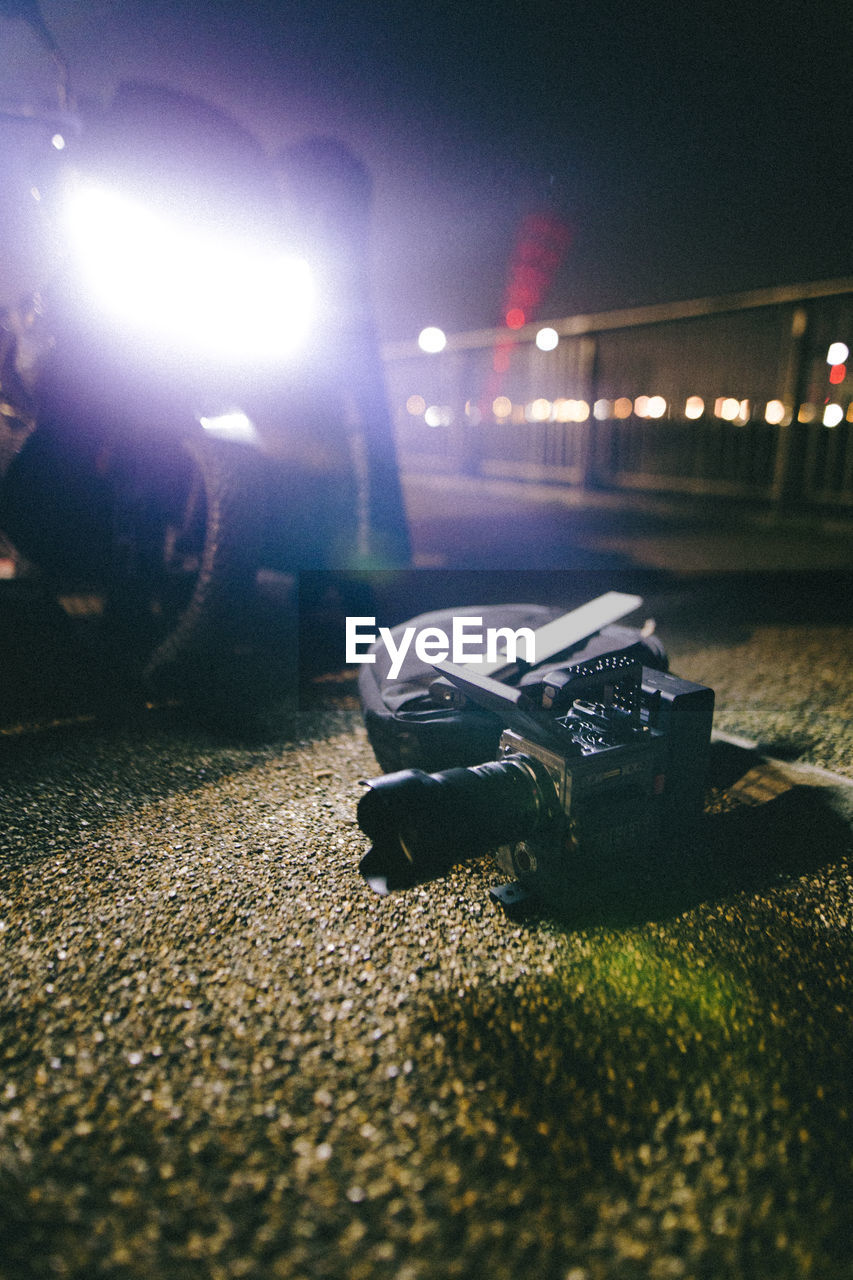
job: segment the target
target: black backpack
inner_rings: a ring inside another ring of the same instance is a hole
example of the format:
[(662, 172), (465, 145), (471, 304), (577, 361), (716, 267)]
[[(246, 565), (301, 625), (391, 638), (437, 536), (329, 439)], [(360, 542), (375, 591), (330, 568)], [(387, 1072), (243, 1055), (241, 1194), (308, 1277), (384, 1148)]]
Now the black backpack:
[[(436, 701), (430, 690), (439, 675), (432, 665), (419, 659), (411, 646), (395, 679), (390, 676), (392, 658), (383, 642), (379, 639), (369, 650), (376, 660), (361, 667), (358, 684), (369, 741), (382, 771), (417, 768), (430, 772), (451, 767), (476, 765), (496, 758), (503, 724), (498, 716), (469, 702), (456, 706)], [(666, 671), (669, 663), (661, 640), (638, 629), (610, 624), (546, 661), (515, 676), (513, 682), (521, 686), (539, 680), (545, 671), (585, 662), (608, 652), (623, 651), (639, 658), (644, 666)], [(450, 635), (454, 618), (477, 617), (485, 628), (538, 629), (562, 615), (560, 608), (530, 604), (510, 604), (491, 606), (472, 606), (422, 614), (392, 629), (394, 644), (399, 646), (406, 628), (436, 627)]]

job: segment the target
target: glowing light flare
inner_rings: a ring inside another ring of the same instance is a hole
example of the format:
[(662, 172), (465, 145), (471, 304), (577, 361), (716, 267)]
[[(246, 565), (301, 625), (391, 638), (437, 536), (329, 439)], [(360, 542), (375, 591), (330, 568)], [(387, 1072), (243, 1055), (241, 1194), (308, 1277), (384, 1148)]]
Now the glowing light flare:
[(849, 347), (844, 342), (833, 342), (829, 347), (827, 352), (826, 361), (830, 366), (845, 364), (849, 358)]
[(619, 397), (615, 402), (613, 408), (614, 416), (618, 419), (626, 419), (630, 417), (633, 412), (633, 404), (632, 400), (626, 397)]
[(492, 410), (496, 419), (505, 419), (509, 418), (512, 412), (512, 402), (507, 396), (499, 396), (493, 401)]
[(258, 433), (254, 425), (246, 414), (240, 410), (232, 410), (219, 415), (199, 418), (200, 424), (209, 435), (238, 443), (255, 444), (258, 440)]
[(506, 326), (511, 329), (516, 330), (522, 328), (526, 322), (525, 312), (519, 307), (512, 307), (506, 312), (505, 319)]
[(766, 405), (764, 417), (766, 422), (771, 425), (780, 425), (785, 421), (788, 412), (783, 402), (777, 399), (769, 401)]
[(554, 350), (557, 346), (559, 342), (559, 336), (556, 330), (551, 327), (544, 327), (536, 333), (535, 343), (538, 349), (544, 352), (548, 352)]
[(447, 341), (446, 335), (443, 330), (435, 326), (428, 326), (420, 332), (418, 339), (418, 344), (421, 350), (428, 354), (438, 354), (445, 348)]
[(818, 415), (817, 407), (813, 404), (809, 403), (802, 403), (799, 408), (797, 418), (799, 422), (808, 424), (814, 421)]
[(663, 417), (667, 410), (667, 403), (665, 398), (656, 394), (649, 399), (647, 412), (649, 417), (653, 419), (659, 419)]
[(414, 394), (409, 396), (406, 402), (406, 409), (409, 414), (416, 417), (423, 415), (427, 407), (424, 397), (418, 394)]
[(822, 422), (824, 426), (832, 428), (837, 426), (844, 420), (844, 411), (841, 405), (836, 403), (831, 403), (825, 406)]
[(704, 414), (705, 408), (704, 400), (699, 395), (692, 395), (687, 398), (684, 411), (685, 417), (691, 420), (695, 420), (699, 418)]
[(839, 385), (844, 382), (847, 374), (847, 368), (845, 363), (837, 363), (830, 368), (829, 381), (832, 385)]
[(593, 415), (597, 421), (605, 421), (610, 417), (612, 410), (612, 406), (610, 401), (605, 399), (600, 399), (595, 401), (593, 408)]
[(212, 234), (200, 233), (197, 227), (176, 223), (112, 190), (83, 185), (70, 192), (66, 207), (69, 238), (85, 281), (100, 306), (118, 321), (178, 348), (227, 359), (274, 359), (294, 352), (306, 339), (314, 311), (314, 289), (310, 271), (305, 260)]
[(640, 395), (634, 401), (633, 408), (634, 412), (637, 417), (644, 418), (649, 416), (649, 410), (650, 398), (646, 395)]
[(66, 146), (66, 141), (64, 137), (61, 133), (58, 132), (51, 137), (51, 144), (54, 149), (58, 151), (64, 150)]

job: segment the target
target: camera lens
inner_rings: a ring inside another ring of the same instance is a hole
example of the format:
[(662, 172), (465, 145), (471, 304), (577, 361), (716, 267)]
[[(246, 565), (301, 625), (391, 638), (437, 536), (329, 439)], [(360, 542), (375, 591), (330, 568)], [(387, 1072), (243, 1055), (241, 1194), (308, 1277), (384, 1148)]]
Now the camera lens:
[(359, 865), (362, 874), (378, 893), (405, 887), (442, 875), (456, 862), (529, 837), (554, 817), (559, 809), (555, 788), (545, 767), (532, 757), (520, 754), (469, 768), (455, 768), (432, 774), (413, 769), (394, 773), (371, 781), (357, 808), (358, 824), (374, 843)]

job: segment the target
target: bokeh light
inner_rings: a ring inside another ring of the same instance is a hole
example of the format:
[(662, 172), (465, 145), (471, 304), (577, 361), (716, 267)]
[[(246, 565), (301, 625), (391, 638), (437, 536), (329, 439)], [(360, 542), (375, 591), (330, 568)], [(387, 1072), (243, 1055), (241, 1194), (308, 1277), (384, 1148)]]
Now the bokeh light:
[(785, 420), (787, 413), (784, 403), (777, 398), (768, 402), (765, 408), (765, 421), (772, 425), (779, 425)]
[(527, 406), (526, 415), (529, 421), (542, 422), (546, 421), (551, 417), (552, 405), (550, 401), (544, 398), (538, 398)]
[(836, 427), (841, 423), (844, 417), (844, 412), (842, 406), (836, 403), (830, 403), (825, 408), (823, 416), (823, 425), (827, 427)]
[(425, 412), (426, 406), (426, 402), (422, 395), (414, 394), (409, 396), (406, 402), (406, 409), (409, 414), (413, 416), (421, 416)]
[(545, 352), (551, 351), (555, 349), (559, 342), (559, 336), (556, 330), (551, 327), (544, 327), (537, 332), (535, 341), (536, 345), (539, 349)]
[(427, 425), (433, 428), (450, 425), (453, 420), (453, 414), (451, 409), (447, 406), (430, 405), (426, 410), (424, 414), (424, 420)]
[(435, 326), (428, 326), (421, 331), (418, 338), (418, 344), (421, 350), (429, 354), (437, 354), (445, 348), (447, 340), (446, 335), (443, 330)]
[(687, 398), (685, 405), (685, 416), (691, 420), (695, 420), (699, 418), (704, 414), (705, 408), (704, 400), (699, 395), (692, 395)]
[(732, 397), (719, 397), (715, 403), (715, 415), (720, 418), (726, 421), (734, 421), (738, 416), (740, 412), (740, 401)]
[(844, 342), (833, 342), (828, 349), (826, 360), (830, 366), (846, 363), (849, 357), (849, 347)]

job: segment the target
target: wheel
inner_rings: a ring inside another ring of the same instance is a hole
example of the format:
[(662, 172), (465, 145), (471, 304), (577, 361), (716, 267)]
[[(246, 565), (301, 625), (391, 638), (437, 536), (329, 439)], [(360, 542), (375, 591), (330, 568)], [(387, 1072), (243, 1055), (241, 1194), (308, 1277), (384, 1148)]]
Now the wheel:
[(196, 657), (230, 644), (250, 602), (259, 560), (264, 493), (259, 459), (241, 447), (199, 436), (166, 444), (147, 442), (145, 448), (102, 438), (87, 441), (64, 427), (37, 428), (8, 468), (0, 495), (0, 522), (19, 552), (40, 570), (57, 595), (83, 593), (102, 598), (104, 646), (134, 673), (153, 679), (191, 651)]
[[(143, 679), (156, 683), (173, 668), (222, 662), (243, 639), (252, 607), (262, 540), (263, 485), (258, 458), (234, 445), (206, 438), (191, 438), (182, 445), (182, 462), (164, 508), (155, 516), (152, 530), (150, 514), (134, 512), (137, 536), (117, 543), (128, 547), (136, 565), (118, 563), (109, 605), (115, 617), (125, 612), (125, 622), (143, 606), (154, 640), (144, 665)], [(129, 597), (130, 610), (126, 613), (124, 603)]]

